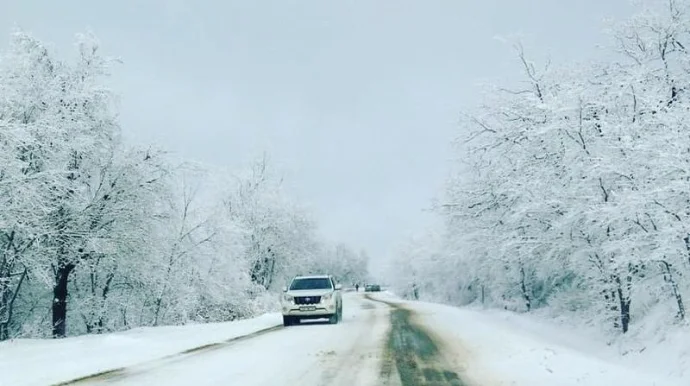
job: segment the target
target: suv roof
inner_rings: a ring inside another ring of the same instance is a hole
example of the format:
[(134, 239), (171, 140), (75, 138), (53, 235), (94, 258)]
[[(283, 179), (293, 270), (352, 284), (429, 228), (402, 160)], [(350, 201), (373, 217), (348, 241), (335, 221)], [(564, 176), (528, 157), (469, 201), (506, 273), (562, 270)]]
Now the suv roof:
[(323, 274), (319, 275), (299, 275), (293, 278), (296, 279), (300, 279), (319, 278), (329, 278), (333, 277), (330, 275)]

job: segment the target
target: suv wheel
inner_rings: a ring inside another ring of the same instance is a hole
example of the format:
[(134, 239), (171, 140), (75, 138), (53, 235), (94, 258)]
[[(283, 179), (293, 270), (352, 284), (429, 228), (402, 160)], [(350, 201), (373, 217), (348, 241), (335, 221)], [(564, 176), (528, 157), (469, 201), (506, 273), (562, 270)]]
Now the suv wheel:
[(329, 317), (329, 323), (332, 324), (337, 324), (339, 320), (339, 315), (337, 311)]

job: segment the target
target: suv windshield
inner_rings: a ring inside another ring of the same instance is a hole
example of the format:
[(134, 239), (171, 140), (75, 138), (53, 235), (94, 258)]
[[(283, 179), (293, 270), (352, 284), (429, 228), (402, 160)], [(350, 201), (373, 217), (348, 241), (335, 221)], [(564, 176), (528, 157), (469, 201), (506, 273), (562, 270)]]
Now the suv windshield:
[(322, 289), (332, 289), (332, 284), (330, 278), (302, 278), (293, 280), (290, 286), (290, 290), (299, 290)]

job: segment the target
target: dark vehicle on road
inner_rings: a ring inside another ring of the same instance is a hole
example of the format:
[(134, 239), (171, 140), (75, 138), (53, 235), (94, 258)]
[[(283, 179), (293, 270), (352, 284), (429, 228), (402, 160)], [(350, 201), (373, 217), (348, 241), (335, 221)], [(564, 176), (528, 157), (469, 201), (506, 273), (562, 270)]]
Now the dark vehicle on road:
[(365, 287), (365, 292), (377, 292), (381, 291), (381, 289), (380, 285), (376, 284), (367, 284)]

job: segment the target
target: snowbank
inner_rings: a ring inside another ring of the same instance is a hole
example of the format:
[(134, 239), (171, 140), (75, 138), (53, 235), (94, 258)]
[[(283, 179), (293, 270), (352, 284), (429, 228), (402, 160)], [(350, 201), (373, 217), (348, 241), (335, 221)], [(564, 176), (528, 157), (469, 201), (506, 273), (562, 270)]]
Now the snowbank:
[(99, 335), (91, 335), (55, 340), (20, 339), (0, 343), (0, 385), (23, 386), (46, 386), (109, 370), (133, 365), (178, 353), (185, 350), (246, 335), (281, 324), (280, 314), (267, 314), (259, 317), (234, 322), (151, 328), (147, 327), (134, 329), (124, 332)]
[(593, 326), (576, 326), (571, 322), (551, 318), (547, 315), (533, 314), (519, 314), (495, 310), (480, 311), (493, 317), (495, 321), (524, 334), (570, 348), (605, 361), (612, 362), (637, 369), (642, 369), (648, 372), (686, 380), (686, 384), (690, 384), (690, 329), (684, 325), (673, 324), (666, 320), (659, 320), (654, 316), (665, 317), (669, 313), (663, 312), (648, 314), (644, 319), (637, 321), (628, 334), (612, 338)]
[(467, 376), (481, 384), (521, 386), (586, 386), (624, 385), (629, 386), (687, 386), (690, 382), (690, 377), (679, 371), (663, 370), (660, 364), (678, 361), (673, 356), (675, 351), (666, 351), (662, 349), (649, 349), (629, 359), (618, 354), (617, 347), (608, 346), (575, 330), (559, 326), (527, 316), (498, 311), (488, 311), (448, 306), (423, 302), (403, 301), (384, 294), (376, 296), (405, 304), (416, 312), (422, 322), (448, 341), (448, 346), (455, 349), (466, 365)]

